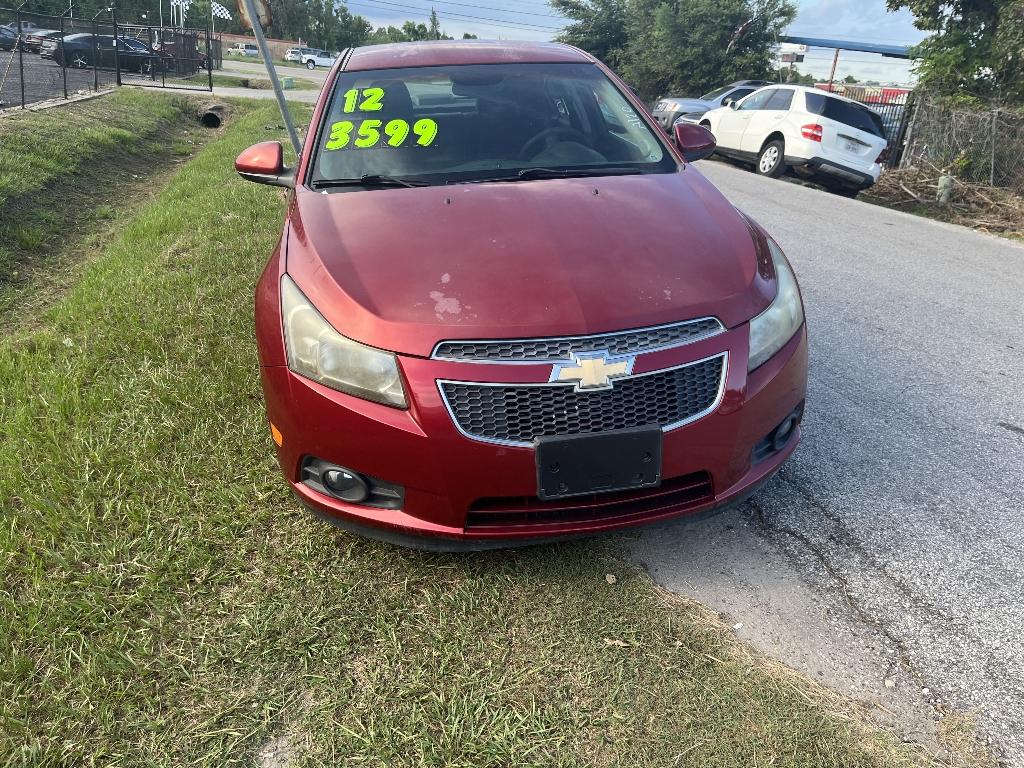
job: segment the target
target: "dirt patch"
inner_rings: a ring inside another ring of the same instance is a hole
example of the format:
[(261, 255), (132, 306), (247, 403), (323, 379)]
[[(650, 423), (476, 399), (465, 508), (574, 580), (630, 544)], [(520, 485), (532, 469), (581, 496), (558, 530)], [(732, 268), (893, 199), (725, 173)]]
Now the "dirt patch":
[(257, 752), (256, 761), (259, 768), (289, 768), (295, 764), (297, 752), (292, 745), (288, 736), (279, 736), (266, 744)]

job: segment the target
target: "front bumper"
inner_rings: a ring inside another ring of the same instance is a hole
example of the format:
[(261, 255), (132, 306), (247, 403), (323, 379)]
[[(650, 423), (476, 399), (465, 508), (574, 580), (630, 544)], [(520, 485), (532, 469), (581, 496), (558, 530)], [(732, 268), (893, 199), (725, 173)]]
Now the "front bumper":
[[(773, 475), (794, 450), (800, 437), (798, 428), (779, 451), (756, 463), (751, 458), (755, 446), (804, 401), (807, 375), (807, 342), (804, 328), (770, 361), (749, 375), (746, 370), (748, 330), (746, 325), (686, 346), (638, 356), (634, 373), (659, 370), (729, 351), (729, 364), (722, 401), (708, 416), (664, 434), (663, 488), (546, 502), (538, 500), (534, 449), (479, 442), (460, 434), (440, 395), (436, 381), (547, 382), (551, 364), (500, 365), (399, 357), (411, 406), (407, 412), (354, 398), (297, 376), (283, 365), (263, 366), (261, 372), (269, 419), (284, 438), (277, 452), (282, 470), (297, 496), (313, 511), (343, 527), (406, 544), (435, 549), (478, 549), (589, 534), (686, 515), (699, 515), (738, 502)], [(384, 509), (343, 502), (302, 482), (302, 461), (312, 456), (405, 489), (401, 509)]]

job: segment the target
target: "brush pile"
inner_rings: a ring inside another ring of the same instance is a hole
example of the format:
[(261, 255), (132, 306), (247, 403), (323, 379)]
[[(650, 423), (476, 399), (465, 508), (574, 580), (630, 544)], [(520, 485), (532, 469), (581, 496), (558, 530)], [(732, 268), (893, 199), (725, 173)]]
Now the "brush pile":
[[(982, 231), (1024, 237), (1024, 197), (1012, 190), (965, 182), (934, 166), (927, 165), (887, 171), (867, 194), (882, 200), (888, 205), (899, 208), (905, 206), (911, 210)], [(940, 179), (948, 176), (952, 182), (952, 193), (947, 204), (938, 202)]]

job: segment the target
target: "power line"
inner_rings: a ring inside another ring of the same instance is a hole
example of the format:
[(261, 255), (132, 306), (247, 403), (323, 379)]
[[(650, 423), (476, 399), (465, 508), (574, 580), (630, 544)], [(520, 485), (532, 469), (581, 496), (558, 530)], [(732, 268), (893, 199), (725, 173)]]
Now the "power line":
[[(480, 17), (465, 17), (459, 16), (458, 20), (462, 21), (464, 18), (468, 18), (480, 26), (514, 30), (524, 32), (552, 31), (560, 31), (559, 28), (545, 27), (530, 25), (517, 24), (513, 22), (485, 19)], [(354, 0), (347, 0), (347, 4), (380, 12), (384, 10), (374, 5), (370, 5)], [(425, 9), (406, 6), (398, 6), (394, 4), (390, 4), (417, 11), (426, 19), (430, 12)], [(454, 17), (458, 14), (446, 13), (447, 17)]]
[[(449, 5), (472, 8), (474, 9), (521, 15), (545, 17), (546, 18), (563, 19), (564, 17), (556, 14), (508, 10), (507, 9), (468, 3), (456, 2), (452, 0), (439, 0), (437, 5)], [(443, 11), (444, 9), (438, 9)]]
[[(508, 26), (519, 29), (531, 28), (535, 31), (561, 31), (562, 27), (555, 27), (523, 22), (511, 22), (505, 20), (446, 11), (446, 16), (477, 21), (494, 22), (501, 26)], [(377, 5), (382, 5), (416, 11), (427, 14), (435, 8), (426, 8), (397, 3), (386, 0), (364, 0), (364, 2), (371, 2)]]

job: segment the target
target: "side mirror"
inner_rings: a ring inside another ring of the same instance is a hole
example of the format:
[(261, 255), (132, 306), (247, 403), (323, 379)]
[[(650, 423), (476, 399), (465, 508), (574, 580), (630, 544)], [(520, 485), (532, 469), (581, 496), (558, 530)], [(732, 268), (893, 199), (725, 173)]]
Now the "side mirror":
[(673, 127), (673, 134), (674, 142), (683, 155), (684, 159), (690, 163), (709, 157), (715, 151), (717, 144), (714, 135), (706, 128), (702, 126), (684, 122), (678, 122)]
[(235, 160), (235, 169), (243, 179), (259, 183), (290, 188), (294, 188), (294, 169), (285, 168), (283, 146), (279, 141), (268, 141), (256, 144), (243, 151)]
[(727, 107), (731, 107), (735, 104), (735, 100), (729, 97), (722, 99), (721, 105)]

